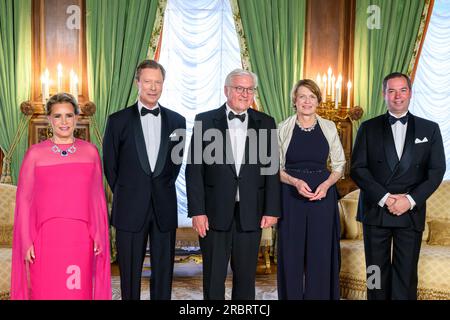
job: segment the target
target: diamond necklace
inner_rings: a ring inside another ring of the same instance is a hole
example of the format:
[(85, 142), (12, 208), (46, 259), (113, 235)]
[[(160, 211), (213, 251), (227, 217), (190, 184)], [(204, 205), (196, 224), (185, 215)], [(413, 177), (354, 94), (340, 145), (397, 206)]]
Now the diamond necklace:
[(61, 150), (55, 143), (52, 138), (51, 140), (53, 144), (52, 148), (50, 149), (55, 153), (59, 153), (61, 157), (66, 157), (70, 154), (72, 154), (76, 152), (75, 141), (75, 137), (74, 140), (72, 144), (69, 148), (65, 150)]
[(314, 130), (317, 124), (317, 118), (315, 118), (315, 120), (312, 126), (305, 128), (302, 126), (298, 120), (297, 118), (296, 122), (297, 124), (301, 130), (306, 132), (310, 132)]

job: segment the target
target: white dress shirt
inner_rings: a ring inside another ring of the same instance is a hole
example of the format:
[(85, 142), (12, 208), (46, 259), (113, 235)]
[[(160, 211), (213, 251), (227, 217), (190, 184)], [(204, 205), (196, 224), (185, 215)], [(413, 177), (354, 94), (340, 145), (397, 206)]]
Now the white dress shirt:
[[(248, 122), (248, 115), (247, 111), (246, 111), (238, 115), (245, 114), (245, 119), (243, 122), (236, 118), (232, 120), (229, 120), (228, 117), (229, 112), (236, 114), (226, 103), (226, 114), (228, 125), (228, 129), (230, 137), (233, 155), (235, 162), (235, 167), (237, 176), (239, 176), (240, 168), (243, 161), (244, 154), (247, 134)], [(236, 195), (236, 201), (239, 201), (239, 186)]]
[[(161, 137), (161, 113), (158, 114), (160, 115), (156, 116), (149, 114), (144, 116), (140, 116), (141, 123), (149, 162), (152, 172), (153, 172), (155, 167), (158, 155), (160, 145)], [(147, 108), (139, 99), (138, 102), (139, 116), (142, 108)], [(158, 108), (159, 104), (154, 107), (150, 109), (152, 110)]]
[[(403, 152), (405, 142), (406, 134), (408, 124), (407, 121), (404, 125), (401, 121), (396, 121), (395, 123), (391, 125), (392, 135), (393, 133), (395, 147), (397, 154), (399, 160), (400, 160)], [(407, 112), (403, 114), (399, 117), (396, 116), (390, 112), (389, 113), (390, 115), (396, 118), (400, 118), (406, 115), (408, 113)]]
[[(397, 121), (391, 125), (391, 128), (394, 140), (395, 147), (396, 151), (399, 161), (400, 161), (403, 151), (405, 143), (406, 134), (407, 130), (408, 123), (407, 121), (404, 125), (401, 121)], [(382, 207), (384, 206), (387, 199), (390, 195), (388, 192), (378, 203)], [(406, 195), (411, 205), (410, 211), (412, 210), (416, 204), (410, 195)], [(406, 115), (409, 112), (406, 112), (398, 117), (390, 112), (388, 113), (395, 118), (400, 118)]]

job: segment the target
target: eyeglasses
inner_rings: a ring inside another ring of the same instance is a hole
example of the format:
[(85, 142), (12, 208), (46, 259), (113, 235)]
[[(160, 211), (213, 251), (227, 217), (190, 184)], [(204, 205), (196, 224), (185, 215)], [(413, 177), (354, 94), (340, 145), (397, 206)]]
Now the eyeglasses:
[(234, 89), (238, 94), (243, 94), (241, 93), (246, 92), (248, 94), (254, 94), (256, 90), (256, 88), (250, 87), (247, 88), (239, 86), (228, 86)]

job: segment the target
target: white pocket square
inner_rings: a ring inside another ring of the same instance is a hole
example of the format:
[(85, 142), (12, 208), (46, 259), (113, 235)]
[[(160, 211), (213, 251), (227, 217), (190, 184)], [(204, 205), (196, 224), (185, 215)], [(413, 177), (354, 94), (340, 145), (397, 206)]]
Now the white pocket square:
[(170, 134), (169, 138), (172, 138), (176, 137), (177, 133), (176, 135), (176, 132), (172, 132), (174, 133)]
[(415, 144), (425, 143), (428, 142), (428, 141), (427, 137), (425, 137), (421, 140), (417, 138), (415, 140)]

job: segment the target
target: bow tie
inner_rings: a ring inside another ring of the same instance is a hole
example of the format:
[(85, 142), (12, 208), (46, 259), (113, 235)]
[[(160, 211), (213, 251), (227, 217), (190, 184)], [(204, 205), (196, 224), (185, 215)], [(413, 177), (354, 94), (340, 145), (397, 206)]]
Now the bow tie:
[(230, 121), (236, 118), (238, 119), (242, 122), (246, 121), (245, 120), (246, 115), (245, 113), (238, 115), (234, 114), (231, 110), (228, 114), (228, 118)]
[(149, 113), (156, 117), (158, 116), (160, 112), (160, 108), (159, 107), (151, 110), (146, 108), (142, 107), (140, 112), (141, 116), (144, 116), (148, 114)]
[(399, 121), (403, 124), (406, 124), (408, 120), (408, 114), (405, 115), (405, 116), (398, 118), (395, 117), (391, 115), (389, 115), (389, 123), (392, 125), (396, 123), (398, 121)]

